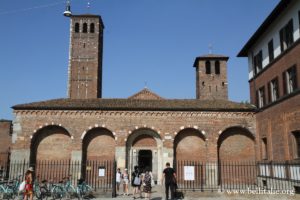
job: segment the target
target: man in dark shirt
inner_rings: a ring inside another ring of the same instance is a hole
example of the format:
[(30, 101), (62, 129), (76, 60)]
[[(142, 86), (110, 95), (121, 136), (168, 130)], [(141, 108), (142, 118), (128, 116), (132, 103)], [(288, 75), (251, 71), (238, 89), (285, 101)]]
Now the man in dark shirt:
[(176, 178), (176, 174), (174, 169), (170, 167), (170, 163), (168, 161), (166, 164), (166, 167), (163, 172), (165, 181), (165, 186), (166, 200), (168, 200), (169, 194), (169, 188), (171, 191), (171, 199), (173, 200), (175, 196), (175, 188)]

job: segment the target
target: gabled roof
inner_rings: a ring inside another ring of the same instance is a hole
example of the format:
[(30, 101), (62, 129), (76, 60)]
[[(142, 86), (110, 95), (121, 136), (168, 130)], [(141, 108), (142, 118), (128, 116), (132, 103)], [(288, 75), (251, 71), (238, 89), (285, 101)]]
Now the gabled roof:
[(270, 26), (280, 15), (288, 6), (291, 2), (295, 1), (297, 0), (281, 0), (270, 14), (260, 26), (248, 41), (240, 51), (237, 56), (240, 57), (247, 57), (249, 49), (251, 48), (264, 32), (266, 32)]
[(23, 104), (16, 105), (12, 107), (15, 110), (116, 110), (139, 111), (233, 111), (250, 112), (255, 111), (255, 106), (249, 104), (239, 103), (223, 100), (208, 100), (186, 99), (162, 99), (156, 100), (134, 99), (132, 98), (126, 99), (75, 99), (65, 98), (67, 99), (57, 99), (45, 101)]
[(128, 99), (136, 99), (151, 100), (155, 100), (164, 99), (155, 93), (146, 88), (144, 88), (144, 89), (137, 93), (129, 97)]

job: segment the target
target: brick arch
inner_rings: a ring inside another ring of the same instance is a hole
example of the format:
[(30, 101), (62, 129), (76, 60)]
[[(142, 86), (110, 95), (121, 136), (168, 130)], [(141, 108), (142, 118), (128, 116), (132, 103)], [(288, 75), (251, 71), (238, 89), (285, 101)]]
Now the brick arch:
[(221, 161), (253, 161), (256, 159), (255, 152), (255, 137), (247, 128), (236, 126), (232, 127), (230, 127), (221, 132), (220, 130), (218, 140), (217, 142), (218, 152), (218, 160)]
[(174, 155), (175, 161), (185, 160), (204, 161), (206, 160), (206, 139), (203, 133), (197, 129), (193, 128), (186, 128), (177, 133), (174, 140)]
[(37, 131), (36, 129), (31, 137), (30, 150), (30, 163), (34, 166), (38, 160), (67, 160), (71, 158), (72, 140), (73, 136), (63, 127), (59, 124), (60, 125), (49, 125), (41, 126)]
[[(149, 146), (156, 146), (160, 143), (161, 139), (160, 135), (158, 134), (161, 132), (154, 129), (146, 127), (138, 128), (137, 126), (136, 129), (134, 131), (130, 131), (130, 135), (127, 137), (126, 144), (127, 148), (129, 148), (132, 146), (144, 146), (142, 145)], [(150, 143), (147, 143), (148, 142)]]
[(115, 148), (116, 144), (114, 134), (113, 132), (106, 128), (101, 127), (97, 127), (91, 129), (85, 133), (83, 138), (82, 139), (82, 156), (83, 162), (87, 161), (88, 160), (103, 160), (101, 161), (110, 160), (114, 160), (115, 156)]

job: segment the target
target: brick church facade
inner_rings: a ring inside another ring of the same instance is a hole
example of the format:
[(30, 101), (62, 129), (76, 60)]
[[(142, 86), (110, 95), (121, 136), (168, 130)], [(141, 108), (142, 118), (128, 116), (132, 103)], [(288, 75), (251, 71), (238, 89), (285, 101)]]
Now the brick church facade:
[(50, 100), (13, 106), (15, 117), (13, 125), (11, 160), (18, 160), (27, 159), (32, 165), (41, 160), (62, 160), (67, 159), (83, 162), (90, 160), (116, 160), (118, 167), (132, 169), (134, 165), (151, 166), (155, 180), (159, 183), (162, 178), (162, 171), (166, 162), (175, 163), (180, 160), (209, 161), (231, 160), (248, 161), (257, 159), (256, 136), (255, 107), (249, 104), (237, 103), (228, 100), (227, 65), (228, 56), (208, 54), (196, 58), (194, 64), (196, 75), (196, 99), (165, 99), (146, 88), (126, 99), (110, 99), (102, 98), (102, 57), (103, 31), (104, 27), (101, 17), (96, 15), (72, 15), (71, 20), (71, 34), (69, 66), (68, 98)]

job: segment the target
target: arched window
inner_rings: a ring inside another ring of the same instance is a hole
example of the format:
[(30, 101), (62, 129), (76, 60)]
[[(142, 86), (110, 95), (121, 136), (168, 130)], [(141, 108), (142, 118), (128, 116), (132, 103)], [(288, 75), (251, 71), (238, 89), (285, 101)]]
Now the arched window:
[(83, 31), (81, 32), (86, 33), (87, 33), (87, 23), (84, 23), (83, 26)]
[(94, 33), (95, 31), (95, 27), (94, 23), (91, 23), (90, 26), (90, 33)]
[(206, 61), (205, 65), (206, 69), (206, 74), (211, 74), (211, 66), (210, 61)]
[(75, 23), (75, 32), (78, 33), (79, 31), (79, 23)]
[(299, 159), (300, 157), (300, 131), (297, 131), (293, 132), (293, 141), (294, 139), (293, 144), (294, 142), (293, 147), (294, 157), (295, 159)]
[(215, 61), (215, 72), (216, 74), (220, 74), (220, 62), (219, 61)]

